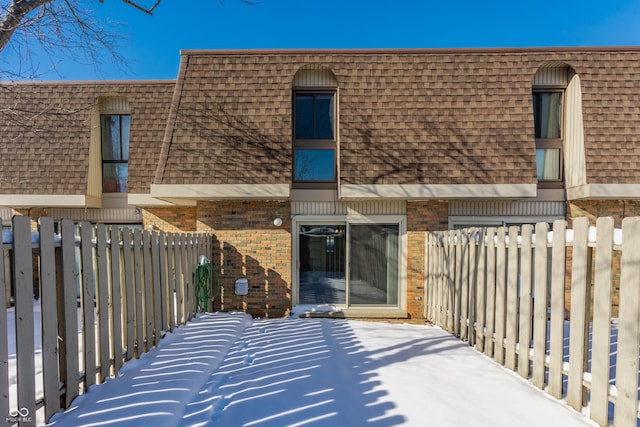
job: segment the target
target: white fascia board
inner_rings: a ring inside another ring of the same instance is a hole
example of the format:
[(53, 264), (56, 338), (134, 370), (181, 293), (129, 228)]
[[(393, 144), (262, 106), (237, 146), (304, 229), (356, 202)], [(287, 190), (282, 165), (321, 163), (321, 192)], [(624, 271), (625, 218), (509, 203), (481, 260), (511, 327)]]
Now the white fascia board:
[(183, 206), (196, 206), (197, 202), (195, 200), (181, 199), (160, 199), (152, 197), (150, 194), (134, 193), (129, 193), (128, 196), (128, 200), (127, 202), (129, 206), (154, 207), (160, 207)]
[(288, 199), (290, 195), (290, 188), (289, 184), (199, 184), (195, 185), (165, 184), (151, 184), (151, 197), (157, 198), (165, 200), (174, 199), (211, 200), (240, 199), (261, 199), (265, 200), (282, 199)]
[(619, 199), (640, 199), (640, 184), (586, 184), (584, 185), (568, 188), (567, 189), (567, 196), (568, 200), (573, 200), (590, 199), (594, 200)]
[(15, 207), (64, 207), (87, 208), (101, 208), (101, 199), (84, 195), (64, 195), (42, 194), (24, 195), (26, 194), (2, 194), (0, 197), (0, 206)]
[(366, 184), (362, 185), (344, 184), (340, 186), (340, 195), (342, 199), (371, 199), (379, 198), (402, 199), (512, 199), (535, 198), (537, 194), (537, 184), (531, 184), (404, 184)]

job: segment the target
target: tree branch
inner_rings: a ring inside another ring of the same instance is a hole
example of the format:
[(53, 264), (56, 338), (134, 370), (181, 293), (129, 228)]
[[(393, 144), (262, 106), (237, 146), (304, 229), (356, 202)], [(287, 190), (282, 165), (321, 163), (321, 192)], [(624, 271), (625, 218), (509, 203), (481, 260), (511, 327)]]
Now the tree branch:
[(124, 3), (129, 5), (140, 11), (141, 11), (150, 15), (152, 15), (154, 10), (161, 2), (161, 0), (157, 0), (155, 4), (149, 8), (146, 8), (142, 6), (136, 2), (129, 0), (122, 0)]
[(14, 33), (28, 13), (54, 0), (34, 0), (30, 1), (24, 0), (14, 0), (4, 16), (0, 20), (0, 52), (4, 49)]

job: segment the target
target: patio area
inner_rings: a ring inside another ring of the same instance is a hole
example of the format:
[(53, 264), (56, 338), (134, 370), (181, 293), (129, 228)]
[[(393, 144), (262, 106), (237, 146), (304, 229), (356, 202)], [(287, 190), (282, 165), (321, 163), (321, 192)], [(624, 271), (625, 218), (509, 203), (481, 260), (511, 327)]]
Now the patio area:
[(388, 323), (324, 319), (301, 319), (295, 315), (285, 319), (253, 319), (240, 313), (216, 313), (202, 315), (168, 335), (149, 353), (127, 363), (118, 377), (96, 386), (75, 400), (66, 413), (53, 417), (50, 426), (150, 425), (161, 426), (304, 426), (325, 425), (358, 426), (362, 425), (383, 426), (576, 426), (595, 425), (584, 416), (570, 409), (437, 327), (418, 324)]

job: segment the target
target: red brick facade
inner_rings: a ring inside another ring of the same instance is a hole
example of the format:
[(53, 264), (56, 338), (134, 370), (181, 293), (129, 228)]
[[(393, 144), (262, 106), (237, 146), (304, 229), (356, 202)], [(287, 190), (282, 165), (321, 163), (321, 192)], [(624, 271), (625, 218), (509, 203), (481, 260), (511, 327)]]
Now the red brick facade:
[(196, 207), (172, 207), (170, 208), (148, 208), (143, 210), (143, 223), (145, 228), (152, 226), (157, 228), (166, 232), (188, 232), (197, 231), (196, 215), (197, 211)]
[[(174, 216), (170, 215), (171, 210), (154, 209), (144, 213), (145, 221), (149, 221), (168, 231), (177, 228), (182, 231), (207, 231), (215, 234), (214, 252), (210, 256), (220, 279), (221, 289), (214, 302), (214, 308), (224, 310), (243, 310), (260, 317), (282, 317), (291, 307), (291, 211), (289, 202), (258, 201), (245, 202), (239, 201), (218, 201), (216, 202), (200, 202), (196, 208), (186, 209)], [(235, 295), (235, 283), (238, 278), (247, 278), (249, 285), (248, 296)], [(282, 225), (276, 227), (273, 222), (275, 218), (282, 218)], [(183, 228), (187, 223), (191, 226), (189, 230)]]
[[(292, 305), (292, 263), (291, 208), (289, 202), (259, 201), (218, 201), (214, 202), (200, 202), (197, 207), (175, 209), (157, 208), (144, 210), (145, 228), (152, 224), (164, 231), (208, 231), (215, 235), (214, 251), (211, 256), (221, 283), (221, 291), (214, 304), (214, 309), (246, 311), (258, 317), (276, 317), (285, 315)], [(448, 202), (408, 202), (407, 211), (406, 310), (410, 318), (424, 318), (424, 240), (426, 231), (446, 229), (448, 217)], [(240, 278), (248, 278), (250, 292), (245, 296), (235, 295), (235, 281)], [(276, 217), (282, 219), (282, 225), (276, 227), (273, 222)]]
[(425, 236), (427, 231), (446, 230), (448, 225), (448, 202), (426, 201), (422, 202), (407, 202), (407, 290), (406, 294), (407, 302), (407, 312), (411, 318), (424, 318), (424, 276), (425, 254)]

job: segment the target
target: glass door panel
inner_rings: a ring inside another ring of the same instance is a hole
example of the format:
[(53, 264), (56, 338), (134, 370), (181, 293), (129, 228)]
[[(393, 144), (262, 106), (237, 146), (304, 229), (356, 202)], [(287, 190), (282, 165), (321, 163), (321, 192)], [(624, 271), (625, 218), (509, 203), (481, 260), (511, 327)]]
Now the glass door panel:
[(345, 262), (346, 258), (346, 245), (345, 224), (320, 225), (316, 224), (308, 224), (299, 226), (299, 300), (299, 304), (346, 304)]
[(398, 301), (398, 276), (399, 224), (349, 224), (350, 246), (349, 285), (349, 305), (396, 305)]

